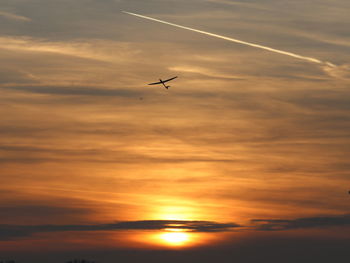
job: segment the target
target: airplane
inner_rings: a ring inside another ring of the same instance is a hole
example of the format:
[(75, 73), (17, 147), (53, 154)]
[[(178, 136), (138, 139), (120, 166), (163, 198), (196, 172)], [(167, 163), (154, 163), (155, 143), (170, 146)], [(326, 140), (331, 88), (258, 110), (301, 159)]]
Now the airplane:
[(164, 80), (158, 79), (161, 81), (157, 82), (148, 84), (149, 85), (153, 85), (162, 84), (167, 90), (170, 86), (165, 85), (165, 83), (172, 80), (177, 78), (177, 76), (172, 78), (162, 81)]

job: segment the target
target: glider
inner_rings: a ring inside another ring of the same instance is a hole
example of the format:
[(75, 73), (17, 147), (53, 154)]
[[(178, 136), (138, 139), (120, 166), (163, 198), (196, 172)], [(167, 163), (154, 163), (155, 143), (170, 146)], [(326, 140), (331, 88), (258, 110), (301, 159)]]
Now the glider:
[(154, 85), (161, 84), (167, 89), (171, 86), (167, 86), (165, 83), (177, 78), (177, 76), (166, 80), (158, 79), (161, 81), (157, 82), (148, 84), (149, 85)]

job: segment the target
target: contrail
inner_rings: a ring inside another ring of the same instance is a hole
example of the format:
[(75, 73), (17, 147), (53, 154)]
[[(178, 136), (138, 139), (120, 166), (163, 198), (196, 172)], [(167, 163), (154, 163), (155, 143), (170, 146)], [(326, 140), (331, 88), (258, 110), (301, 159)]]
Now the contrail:
[(204, 31), (172, 23), (157, 19), (142, 15), (125, 11), (121, 11), (124, 13), (146, 19), (165, 24), (184, 29), (211, 36), (214, 37), (249, 46), (261, 49), (267, 50), (271, 52), (282, 54), (288, 56), (307, 61), (319, 64), (325, 64), (331, 67), (335, 67), (337, 66), (329, 62), (322, 61), (318, 59), (310, 57), (304, 56), (289, 52), (265, 46), (236, 39)]

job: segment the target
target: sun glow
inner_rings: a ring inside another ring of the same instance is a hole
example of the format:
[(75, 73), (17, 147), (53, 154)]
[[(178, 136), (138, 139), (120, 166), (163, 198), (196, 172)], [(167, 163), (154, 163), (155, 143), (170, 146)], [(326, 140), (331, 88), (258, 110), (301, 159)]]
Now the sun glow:
[[(195, 217), (195, 212), (193, 207), (183, 206), (161, 206), (163, 207), (159, 207), (152, 217), (153, 217), (158, 220), (158, 219), (165, 220), (193, 220), (197, 217)], [(175, 202), (175, 200), (167, 200), (167, 202)]]
[(184, 245), (190, 241), (190, 234), (183, 232), (175, 231), (177, 232), (169, 232), (161, 233), (159, 236), (159, 237), (165, 244), (173, 246), (180, 246)]
[[(177, 249), (184, 249), (190, 247), (196, 246), (203, 243), (206, 239), (205, 235), (203, 233), (199, 233), (192, 228), (192, 222), (197, 222), (194, 220), (200, 220), (196, 209), (191, 206), (173, 205), (175, 206), (159, 206), (150, 217), (154, 220), (164, 221), (164, 228), (160, 229), (155, 233), (148, 233), (148, 237), (143, 240), (147, 240), (147, 243), (151, 243), (158, 246), (165, 247), (171, 247)], [(171, 204), (172, 203), (176, 203), (176, 200), (172, 200)], [(166, 201), (170, 202), (169, 200)]]
[(169, 228), (165, 230), (168, 232), (166, 232), (160, 233), (158, 237), (158, 238), (163, 244), (173, 246), (183, 246), (190, 242), (191, 240), (191, 233), (186, 232), (181, 229), (173, 228)]

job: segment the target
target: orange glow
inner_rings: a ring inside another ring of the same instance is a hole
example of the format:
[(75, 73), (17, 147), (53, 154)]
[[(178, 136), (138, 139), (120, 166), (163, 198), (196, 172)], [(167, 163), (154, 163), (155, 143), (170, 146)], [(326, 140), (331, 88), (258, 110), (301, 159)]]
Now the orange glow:
[(163, 247), (175, 249), (186, 249), (192, 247), (202, 246), (211, 243), (213, 244), (221, 240), (227, 236), (225, 234), (221, 235), (214, 234), (210, 233), (202, 233), (189, 231), (182, 229), (176, 229), (170, 228), (166, 229), (153, 233), (144, 233), (140, 235), (136, 238), (139, 242), (141, 241), (145, 246), (149, 245), (154, 248), (155, 247)]
[[(274, 251), (284, 247), (298, 256), (318, 246), (329, 249), (335, 263), (342, 253), (337, 247), (346, 246), (350, 229), (346, 224), (350, 212), (349, 141), (350, 51), (350, 37), (343, 34), (345, 23), (350, 23), (350, 17), (345, 10), (345, 0), (323, 1), (321, 7), (311, 10), (311, 4), (306, 1), (295, 1), (287, 17), (283, 17), (283, 5), (251, 3), (230, 5), (236, 1), (215, 0), (185, 10), (194, 0), (185, 5), (180, 1), (171, 1), (171, 12), (152, 11), (157, 18), (185, 24), (263, 45), (289, 50), (287, 39), (293, 41), (290, 51), (336, 63), (336, 68), (324, 63), (315, 64), (250, 47), (209, 37), (196, 33), (159, 25), (119, 12), (122, 8), (146, 15), (150, 13), (150, 5), (114, 1), (70, 1), (68, 13), (66, 4), (42, 0), (38, 6), (29, 1), (1, 1), (0, 65), (0, 261), (9, 260), (35, 262), (35, 258), (58, 255), (64, 262), (70, 260), (64, 256), (81, 257), (93, 262), (111, 262), (127, 258), (127, 262), (207, 261), (226, 251), (222, 261), (235, 262), (254, 260), (250, 252), (278, 259)], [(175, 77), (167, 90), (161, 85), (150, 86), (146, 84)], [(66, 15), (63, 23), (52, 23), (61, 13)], [(303, 16), (303, 28), (292, 22)], [(257, 18), (248, 22), (240, 20), (240, 16)], [(336, 24), (341, 27), (335, 33), (330, 26)], [(259, 28), (270, 30), (257, 35)], [(332, 13), (326, 17), (328, 4)], [(310, 37), (308, 27), (315, 30)]]
[(191, 234), (189, 233), (179, 231), (175, 231), (173, 232), (168, 232), (162, 233), (159, 235), (159, 239), (167, 245), (174, 246), (183, 246), (190, 242), (191, 240)]
[(141, 236), (142, 240), (152, 246), (156, 246), (172, 248), (180, 249), (195, 246), (198, 244), (199, 240), (204, 241), (198, 236), (201, 234), (186, 231), (181, 229), (167, 229), (153, 233), (148, 233)]
[(203, 212), (201, 208), (196, 207), (194, 203), (186, 202), (179, 198), (173, 198), (169, 199), (166, 199), (162, 202), (177, 204), (172, 206), (164, 205), (163, 204), (154, 206), (154, 210), (147, 216), (155, 220), (201, 220)]

